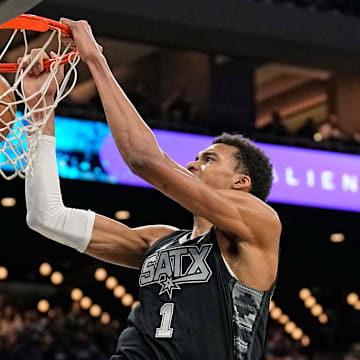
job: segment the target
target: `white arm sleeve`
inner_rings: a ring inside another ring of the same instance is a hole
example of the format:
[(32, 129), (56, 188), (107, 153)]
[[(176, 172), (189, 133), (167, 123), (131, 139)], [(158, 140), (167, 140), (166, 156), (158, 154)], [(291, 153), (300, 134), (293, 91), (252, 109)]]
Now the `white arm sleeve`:
[(61, 193), (57, 166), (55, 146), (56, 142), (55, 137), (45, 135), (41, 135), (38, 141), (35, 158), (33, 162), (33, 174), (27, 174), (25, 180), (25, 189), (27, 212), (26, 220), (29, 227), (33, 230), (38, 232), (44, 236), (62, 244), (72, 247), (81, 252), (85, 251), (91, 239), (95, 216), (95, 212), (76, 209), (66, 208), (63, 203)]

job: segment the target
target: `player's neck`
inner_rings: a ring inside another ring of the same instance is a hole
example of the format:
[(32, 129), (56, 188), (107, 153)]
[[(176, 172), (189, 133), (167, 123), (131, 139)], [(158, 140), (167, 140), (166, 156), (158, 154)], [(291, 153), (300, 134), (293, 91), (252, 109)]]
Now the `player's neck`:
[(201, 235), (210, 230), (213, 225), (213, 224), (206, 220), (206, 219), (196, 216), (194, 216), (194, 223), (192, 232), (191, 239), (193, 239)]

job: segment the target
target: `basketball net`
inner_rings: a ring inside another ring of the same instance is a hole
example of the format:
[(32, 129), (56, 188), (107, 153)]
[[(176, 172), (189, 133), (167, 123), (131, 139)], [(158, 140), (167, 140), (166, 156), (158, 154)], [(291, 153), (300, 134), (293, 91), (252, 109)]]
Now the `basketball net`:
[[(41, 55), (40, 50), (26, 69), (22, 69), (22, 65), (25, 57), (29, 52), (26, 30), (20, 29), (15, 29), (12, 34), (8, 42), (0, 54), (0, 63), (18, 32), (22, 33), (25, 46), (22, 61), (16, 71), (14, 83), (7, 91), (0, 95), (0, 104), (5, 107), (0, 113), (0, 175), (7, 180), (11, 180), (18, 176), (23, 179), (26, 174), (32, 174), (32, 163), (36, 154), (36, 149), (39, 137), (46, 123), (51, 117), (58, 104), (72, 91), (76, 84), (77, 80), (77, 72), (76, 67), (80, 60), (78, 53), (69, 53), (71, 43), (68, 43), (62, 50), (62, 44), (61, 40), (62, 36), (60, 29), (52, 30), (48, 40), (43, 44), (42, 49), (46, 51), (53, 39), (57, 39), (57, 45), (56, 58), (51, 64), (49, 69), (48, 76), (39, 90), (26, 98), (24, 94), (24, 78), (31, 68), (39, 59)], [(46, 103), (45, 96), (48, 89), (53, 80), (56, 84), (56, 93), (54, 98), (54, 102), (50, 104)], [(66, 60), (69, 64), (69, 69), (65, 72), (63, 81), (59, 84), (56, 77), (59, 66)], [(1, 117), (8, 111), (12, 112), (13, 120), (6, 123)], [(12, 92), (16, 97), (16, 101), (12, 102), (3, 101)], [(30, 109), (27, 104), (29, 100), (40, 98), (35, 105)], [(14, 110), (23, 104), (24, 112), (23, 114)], [(43, 115), (41, 119), (34, 120), (37, 113), (41, 113)], [(9, 131), (8, 135), (4, 136), (5, 132)]]

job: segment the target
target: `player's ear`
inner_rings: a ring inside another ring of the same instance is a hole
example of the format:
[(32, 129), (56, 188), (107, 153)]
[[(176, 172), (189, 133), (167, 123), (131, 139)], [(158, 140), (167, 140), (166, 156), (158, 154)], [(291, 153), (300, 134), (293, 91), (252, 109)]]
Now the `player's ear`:
[(250, 176), (243, 174), (236, 174), (236, 175), (234, 179), (232, 188), (235, 190), (250, 191), (251, 185), (251, 180)]

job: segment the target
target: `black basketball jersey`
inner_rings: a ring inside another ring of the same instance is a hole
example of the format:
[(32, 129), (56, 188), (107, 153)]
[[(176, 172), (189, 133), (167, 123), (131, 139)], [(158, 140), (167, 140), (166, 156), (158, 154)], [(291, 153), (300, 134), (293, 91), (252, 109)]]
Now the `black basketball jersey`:
[(263, 350), (270, 300), (276, 283), (267, 291), (255, 290), (243, 284), (233, 277), (219, 249), (214, 228), (210, 232), (190, 241), (191, 231), (177, 231), (157, 241), (146, 251), (139, 278), (139, 303), (129, 315), (128, 326), (119, 337), (116, 354), (110, 360), (128, 359), (134, 360), (259, 360)]

